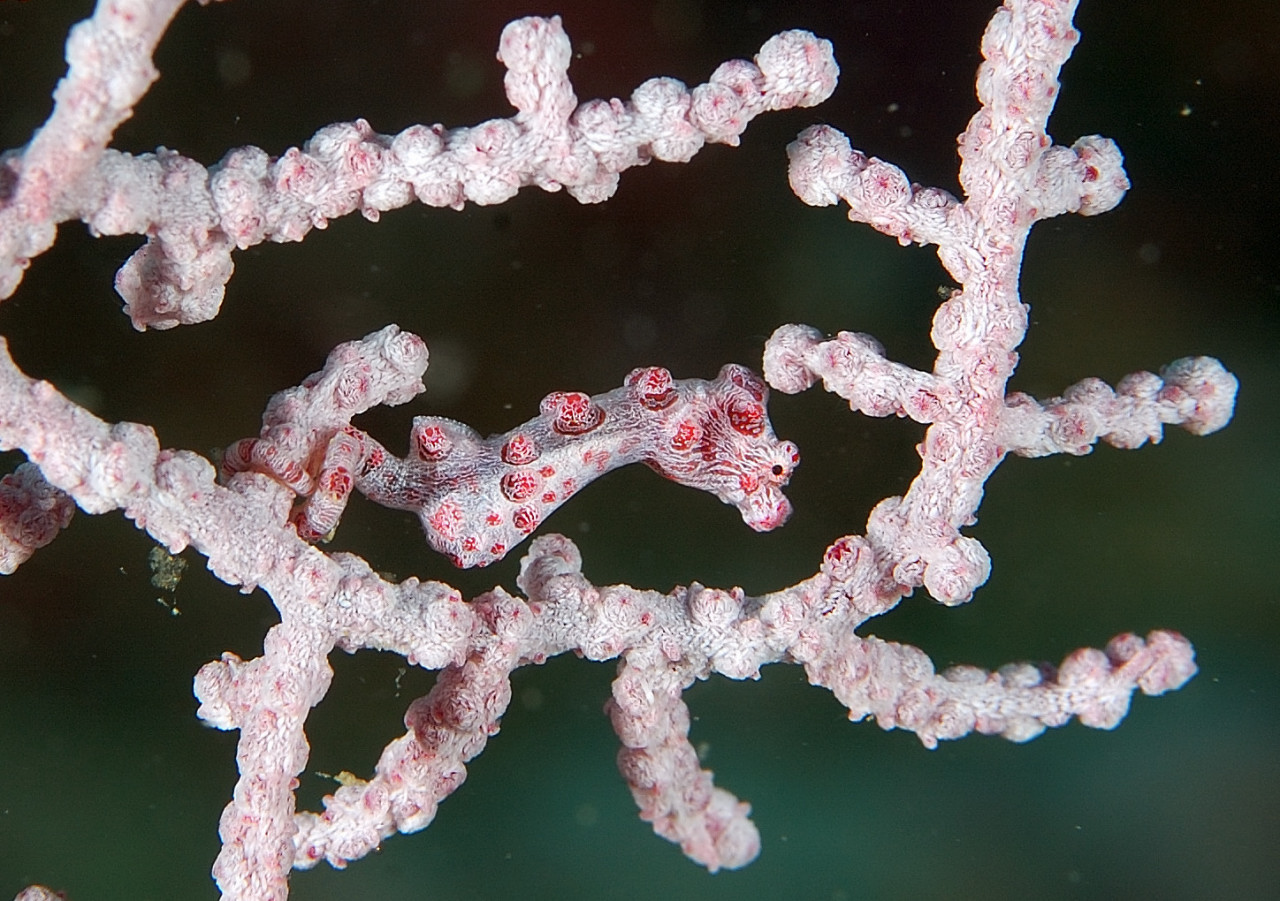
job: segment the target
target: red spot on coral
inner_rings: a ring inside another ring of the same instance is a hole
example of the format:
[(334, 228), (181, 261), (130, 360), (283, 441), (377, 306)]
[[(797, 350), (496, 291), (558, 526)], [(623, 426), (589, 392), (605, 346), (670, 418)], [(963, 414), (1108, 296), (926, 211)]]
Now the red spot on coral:
[(490, 511), (486, 517), (486, 524), (492, 527), (495, 527), (500, 525), (502, 521), (501, 516), (496, 512)]
[(540, 480), (537, 475), (527, 470), (519, 470), (506, 473), (500, 481), (500, 488), (505, 497), (513, 501), (522, 501), (533, 495), (540, 488)]
[(834, 564), (839, 564), (844, 562), (855, 554), (852, 543), (848, 537), (840, 539), (829, 547), (824, 555), (827, 563)]
[(671, 373), (663, 367), (648, 367), (634, 370), (628, 375), (625, 384), (636, 389), (641, 405), (651, 410), (660, 410), (670, 406), (677, 398), (677, 393), (672, 387)]
[(338, 467), (328, 474), (325, 483), (327, 493), (334, 497), (343, 498), (349, 495), (352, 487), (352, 479), (348, 470), (344, 467)]
[(516, 433), (504, 443), (500, 453), (503, 461), (512, 465), (525, 465), (534, 461), (539, 455), (540, 451), (532, 438), (524, 433)]
[(733, 428), (740, 433), (752, 437), (756, 437), (763, 433), (765, 417), (764, 407), (759, 402), (746, 402), (739, 398), (734, 398), (729, 401), (727, 411), (730, 422)]
[(437, 423), (414, 429), (414, 448), (420, 459), (429, 462), (437, 461), (444, 457), (452, 448), (452, 442), (442, 428)]
[(428, 521), (430, 529), (437, 534), (448, 540), (456, 540), (458, 527), (463, 523), (464, 515), (460, 508), (452, 501), (445, 501), (429, 516)]
[(680, 423), (677, 427), (676, 433), (672, 439), (672, 445), (674, 449), (682, 451), (688, 450), (698, 441), (701, 431), (697, 425), (691, 422), (686, 421)]
[(584, 465), (593, 466), (597, 472), (604, 473), (608, 468), (608, 464), (611, 454), (607, 451), (601, 451), (597, 452), (589, 450), (582, 455), (582, 461)]
[(513, 516), (513, 523), (519, 531), (526, 534), (533, 531), (538, 525), (540, 521), (540, 517), (538, 512), (534, 507), (525, 506), (516, 510)]
[(551, 427), (557, 432), (564, 435), (579, 435), (584, 434), (598, 427), (604, 419), (604, 411), (582, 392), (553, 392), (545, 397), (541, 404), (541, 412), (552, 418)]

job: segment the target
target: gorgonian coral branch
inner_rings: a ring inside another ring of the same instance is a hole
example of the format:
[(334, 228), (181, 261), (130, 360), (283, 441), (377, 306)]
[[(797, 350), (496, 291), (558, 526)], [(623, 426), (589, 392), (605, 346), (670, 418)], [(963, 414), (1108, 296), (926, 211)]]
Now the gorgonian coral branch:
[(1093, 215), (1115, 207), (1129, 186), (1119, 151), (1111, 140), (1091, 135), (1067, 149), (1054, 144), (1045, 127), (1059, 89), (1057, 75), (1079, 37), (1070, 20), (1076, 4), (1067, 0), (1011, 0), (995, 13), (983, 36), (977, 92), (982, 105), (959, 138), (960, 182), (967, 195), (963, 202), (943, 190), (915, 185), (896, 167), (853, 149), (845, 136), (825, 125), (806, 129), (788, 149), (791, 185), (801, 199), (816, 206), (846, 201), (850, 220), (865, 222), (904, 243), (936, 244), (940, 261), (961, 285), (935, 312), (931, 337), (939, 353), (931, 374), (888, 361), (876, 341), (847, 331), (828, 341), (814, 329), (795, 325), (778, 328), (765, 347), (765, 376), (774, 387), (791, 394), (818, 381), (869, 415), (897, 414), (930, 424), (920, 448), (922, 470), (903, 497), (887, 499), (871, 513), (867, 534), (887, 579), (903, 594), (921, 585), (943, 604), (965, 603), (990, 574), (990, 560), (982, 546), (959, 531), (973, 522), (987, 479), (1009, 450), (1030, 455), (1089, 444), (1099, 435), (1114, 435), (1119, 446), (1138, 446), (1129, 434), (1158, 435), (1157, 422), (1184, 423), (1199, 435), (1220, 427), (1231, 418), (1236, 380), (1208, 358), (1173, 363), (1168, 386), (1134, 375), (1122, 383), (1118, 399), (1095, 380), (1083, 383), (1038, 417), (1024, 395), (1004, 396), (1027, 325), (1027, 309), (1018, 294), (1018, 275), (1026, 239), (1035, 221), (1065, 212)]
[(68, 495), (48, 483), (38, 466), (28, 462), (21, 465), (12, 473), (0, 478), (0, 574), (11, 574), (38, 549), (52, 541), (60, 530), (68, 526), (74, 512), (74, 503)]
[[(567, 75), (572, 50), (558, 17), (520, 19), (504, 28), (498, 56), (508, 70), (503, 84), (517, 115), (466, 128), (414, 125), (394, 136), (377, 134), (365, 120), (326, 126), (303, 145), (274, 158), (255, 146), (232, 150), (211, 170), (169, 149), (137, 156), (105, 149), (106, 138), (155, 76), (148, 54), (178, 4), (103, 2), (99, 14), (77, 29), (56, 115), (26, 150), (0, 160), (0, 300), (14, 291), (27, 260), (52, 244), (55, 224), (72, 218), (84, 220), (97, 235), (146, 234), (148, 242), (120, 269), (115, 283), (136, 328), (167, 328), (216, 316), (233, 267), (231, 253), (265, 241), (297, 241), (334, 218), (359, 210), (368, 220), (416, 200), (435, 207), (502, 203), (526, 185), (566, 191), (583, 203), (604, 201), (616, 191), (620, 171), (658, 159), (684, 163), (707, 142), (735, 145), (751, 119), (762, 112), (820, 103), (833, 91), (838, 73), (829, 44), (804, 31), (787, 31), (765, 42), (753, 63), (736, 59), (717, 67), (709, 82), (691, 89), (673, 78), (654, 78), (639, 86), (628, 100), (591, 101), (579, 106)], [(58, 148), (77, 127), (93, 130), (95, 138), (74, 155)], [(134, 34), (108, 13), (118, 3), (148, 25)], [(89, 122), (70, 121), (70, 110), (97, 106), (102, 93), (114, 101)], [(130, 52), (112, 56), (110, 45), (125, 41)]]

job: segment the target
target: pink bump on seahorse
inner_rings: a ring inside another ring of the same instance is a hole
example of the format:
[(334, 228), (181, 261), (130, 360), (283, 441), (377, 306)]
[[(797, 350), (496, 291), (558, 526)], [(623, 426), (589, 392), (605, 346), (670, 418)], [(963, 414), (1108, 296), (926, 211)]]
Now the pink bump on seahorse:
[(766, 412), (768, 390), (763, 381), (746, 367), (728, 363), (713, 381), (697, 379), (673, 380), (666, 368), (636, 368), (621, 387), (592, 397), (580, 392), (554, 392), (543, 398), (540, 415), (506, 434), (483, 438), (466, 424), (440, 417), (415, 417), (408, 456), (399, 459), (366, 433), (349, 425), (318, 436), (317, 449), (300, 468), (280, 452), (281, 425), (230, 447), (223, 465), (227, 473), (254, 469), (285, 482), (306, 498), (291, 517), (301, 537), (316, 541), (335, 527), (353, 488), (380, 505), (416, 512), (430, 544), (460, 567), (483, 566), (501, 559), (574, 493), (605, 472), (629, 463), (643, 462), (668, 479), (709, 492), (739, 509), (745, 522), (759, 532), (773, 529), (787, 520), (792, 508), (782, 491), (800, 458), (795, 443), (777, 440)]

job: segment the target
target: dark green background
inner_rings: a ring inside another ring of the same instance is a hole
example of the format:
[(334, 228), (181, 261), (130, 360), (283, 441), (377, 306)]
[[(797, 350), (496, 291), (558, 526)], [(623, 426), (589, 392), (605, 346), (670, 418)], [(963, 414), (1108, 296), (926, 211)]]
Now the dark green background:
[[(1183, 692), (1137, 704), (1114, 734), (1071, 725), (1023, 746), (977, 737), (925, 751), (913, 736), (845, 722), (840, 706), (793, 667), (771, 667), (755, 685), (716, 678), (689, 691), (694, 735), (721, 784), (753, 803), (765, 850), (749, 869), (709, 876), (641, 823), (613, 764), (615, 739), (601, 714), (613, 668), (568, 658), (520, 671), (504, 727), (426, 833), (395, 839), (342, 874), (324, 867), (293, 877), (294, 899), (675, 898), (1264, 898), (1278, 885), (1278, 462), (1276, 98), (1280, 92), (1280, 17), (1273, 2), (1084, 1), (1052, 131), (1064, 143), (1096, 131), (1119, 141), (1135, 188), (1113, 214), (1047, 221), (1032, 233), (1022, 283), (1033, 321), (1012, 387), (1045, 397), (1088, 375), (1110, 380), (1196, 352), (1218, 356), (1242, 381), (1236, 421), (1212, 438), (1172, 434), (1161, 447), (1005, 463), (990, 481), (976, 534), (993, 554), (994, 574), (969, 607), (947, 611), (920, 594), (872, 625), (874, 634), (920, 644), (941, 665), (1051, 659), (1129, 629), (1177, 628), (1196, 642), (1201, 673)], [(256, 431), (266, 398), (318, 368), (329, 348), (392, 322), (424, 336), (434, 352), (425, 398), (360, 420), (392, 449), (403, 450), (412, 414), (452, 415), (490, 433), (527, 419), (548, 390), (608, 390), (639, 364), (707, 378), (731, 359), (757, 366), (764, 337), (786, 321), (874, 333), (897, 360), (929, 366), (928, 324), (946, 276), (934, 256), (800, 203), (786, 187), (784, 146), (805, 125), (826, 120), (918, 181), (956, 190), (954, 140), (972, 112), (978, 40), (994, 0), (834, 2), (305, 3), (259, 1), (184, 8), (158, 51), (162, 78), (117, 136), (116, 147), (141, 152), (164, 144), (212, 165), (228, 148), (252, 142), (276, 155), (328, 123), (363, 116), (385, 134), (415, 122), (463, 125), (509, 114), (494, 53), (502, 23), (520, 14), (560, 12), (580, 54), (571, 71), (580, 98), (624, 96), (646, 76), (672, 75), (694, 84), (784, 27), (806, 27), (832, 39), (844, 75), (825, 106), (758, 119), (739, 148), (708, 147), (691, 163), (628, 171), (614, 200), (591, 208), (531, 188), (504, 206), (453, 211), (409, 206), (372, 225), (353, 215), (295, 245), (263, 245), (239, 254), (222, 316), (203, 325), (138, 335), (120, 312), (110, 279), (138, 238), (91, 239), (71, 222), (0, 312), (16, 360), (106, 417), (154, 424), (163, 444), (209, 452)], [(210, 899), (218, 817), (234, 783), (234, 735), (201, 727), (189, 686), (196, 669), (225, 650), (256, 656), (275, 609), (261, 592), (245, 597), (209, 577), (198, 556), (172, 597), (149, 586), (147, 537), (118, 515), (85, 517), (0, 586), (0, 898), (42, 881), (78, 899)], [(903, 490), (916, 469), (917, 425), (852, 416), (836, 397), (816, 392), (773, 400), (776, 431), (801, 445), (793, 521), (775, 535), (751, 534), (732, 510), (636, 467), (596, 483), (547, 523), (580, 542), (591, 579), (667, 589), (693, 579), (760, 593), (811, 574), (830, 540), (862, 529), (871, 504)], [(335, 655), (335, 687), (307, 723), (313, 749), (300, 800), (313, 807), (339, 769), (366, 774), (431, 676), (384, 654)], [(47, 114), (67, 25), (88, 13), (88, 3), (0, 0), (0, 147), (20, 146)], [(353, 549), (390, 574), (448, 579), (471, 595), (498, 582), (512, 588), (516, 561), (461, 575), (427, 550), (412, 517), (354, 501), (332, 546)]]

